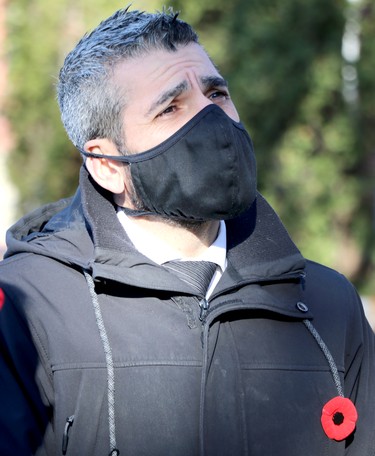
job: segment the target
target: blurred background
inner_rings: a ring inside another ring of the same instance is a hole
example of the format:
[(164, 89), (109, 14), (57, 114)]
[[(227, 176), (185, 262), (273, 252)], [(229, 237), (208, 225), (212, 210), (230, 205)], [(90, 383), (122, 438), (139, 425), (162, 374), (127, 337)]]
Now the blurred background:
[[(193, 25), (200, 34), (201, 41), (229, 83), (232, 97), (255, 144), (259, 170), (259, 189), (275, 208), (304, 256), (339, 270), (355, 284), (364, 300), (366, 311), (372, 321), (375, 310), (375, 4), (373, 0), (210, 0), (161, 1), (145, 0), (132, 2), (132, 8), (153, 11), (165, 5), (181, 11), (180, 17)], [(20, 216), (41, 204), (74, 194), (81, 159), (64, 132), (60, 122), (55, 93), (56, 78), (64, 57), (83, 34), (114, 11), (128, 5), (116, 0), (0, 0), (0, 214), (0, 256), (5, 250), (5, 229)]]

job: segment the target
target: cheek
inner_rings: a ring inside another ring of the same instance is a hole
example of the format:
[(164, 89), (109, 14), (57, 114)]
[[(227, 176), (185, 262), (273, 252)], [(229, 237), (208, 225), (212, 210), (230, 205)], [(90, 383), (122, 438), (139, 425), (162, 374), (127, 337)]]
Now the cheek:
[(240, 118), (238, 113), (233, 103), (231, 102), (229, 106), (224, 109), (224, 110), (229, 117), (235, 121), (238, 122), (240, 121)]
[(167, 129), (163, 128), (153, 125), (144, 125), (140, 128), (136, 127), (132, 127), (127, 135), (126, 148), (127, 154), (136, 154), (144, 152), (156, 146), (166, 139), (171, 135)]
[(178, 123), (171, 121), (159, 122), (157, 124), (144, 126), (141, 129), (133, 128), (131, 134), (127, 136), (127, 154), (135, 154), (144, 152), (160, 144), (174, 134), (177, 130), (183, 126), (183, 122)]

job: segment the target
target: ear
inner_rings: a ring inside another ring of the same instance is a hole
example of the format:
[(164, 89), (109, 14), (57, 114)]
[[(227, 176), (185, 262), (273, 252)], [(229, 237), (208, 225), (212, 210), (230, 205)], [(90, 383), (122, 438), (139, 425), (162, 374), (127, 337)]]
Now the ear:
[[(125, 188), (125, 179), (124, 164), (116, 161), (104, 158), (99, 158), (87, 157), (85, 163), (88, 170), (93, 179), (102, 187), (108, 190), (114, 194), (120, 194), (124, 192)], [(98, 138), (86, 142), (84, 148), (87, 152), (103, 155), (120, 155), (115, 145), (109, 140), (105, 138)]]

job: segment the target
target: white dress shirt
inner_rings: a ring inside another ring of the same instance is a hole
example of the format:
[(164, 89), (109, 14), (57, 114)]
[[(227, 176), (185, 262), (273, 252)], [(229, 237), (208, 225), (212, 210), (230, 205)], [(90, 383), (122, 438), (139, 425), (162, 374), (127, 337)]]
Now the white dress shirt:
[(135, 224), (120, 208), (117, 213), (118, 218), (125, 231), (133, 244), (140, 253), (149, 258), (154, 262), (161, 265), (171, 260), (190, 261), (208, 261), (218, 264), (216, 270), (207, 291), (206, 298), (209, 298), (227, 266), (226, 255), (226, 227), (224, 221), (220, 221), (219, 231), (215, 240), (202, 254), (197, 257), (191, 258), (184, 258), (166, 242), (160, 239), (151, 232)]

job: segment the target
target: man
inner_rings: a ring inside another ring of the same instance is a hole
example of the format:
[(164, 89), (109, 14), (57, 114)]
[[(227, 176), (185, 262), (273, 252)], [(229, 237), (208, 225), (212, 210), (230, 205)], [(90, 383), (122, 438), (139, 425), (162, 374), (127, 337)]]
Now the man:
[(70, 138), (84, 157), (79, 189), (75, 197), (47, 206), (16, 222), (8, 234), (8, 251), (0, 269), (1, 387), (1, 428), (0, 451), (1, 455), (65, 455), (230, 456), (373, 455), (375, 421), (374, 338), (354, 289), (339, 273), (304, 259), (269, 205), (256, 191), (256, 170), (252, 143), (229, 96), (228, 86), (199, 43), (195, 32), (171, 11), (152, 14), (121, 10), (100, 24), (92, 33), (85, 36), (67, 57), (59, 75), (58, 96), (63, 122)]

